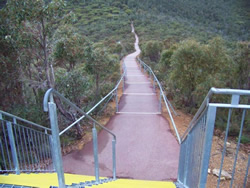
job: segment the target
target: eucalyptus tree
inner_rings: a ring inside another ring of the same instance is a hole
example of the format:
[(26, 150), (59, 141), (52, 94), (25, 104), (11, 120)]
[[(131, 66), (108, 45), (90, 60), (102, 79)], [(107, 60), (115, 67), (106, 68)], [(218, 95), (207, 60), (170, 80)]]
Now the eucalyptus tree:
[(86, 64), (86, 69), (90, 74), (94, 75), (95, 81), (95, 92), (96, 100), (100, 95), (100, 87), (101, 85), (105, 85), (106, 82), (107, 84), (107, 80), (113, 80), (112, 77), (113, 77), (117, 78), (119, 70), (119, 56), (112, 56), (108, 54), (104, 47), (102, 48), (95, 48), (91, 47), (88, 49), (90, 55), (88, 56)]
[(50, 57), (51, 49), (52, 45), (51, 38), (58, 25), (63, 22), (67, 21), (63, 9), (65, 5), (65, 2), (61, 0), (54, 0), (47, 2), (48, 1), (39, 0), (35, 1), (31, 0), (16, 0), (14, 1), (8, 1), (6, 5), (5, 11), (7, 12), (7, 21), (16, 36), (17, 49), (19, 57), (21, 61), (20, 63), (26, 67), (26, 69), (28, 65), (29, 68), (27, 72), (35, 70), (35, 74), (30, 77), (37, 84), (39, 84), (34, 87), (39, 87), (46, 88), (55, 86), (54, 76), (53, 69), (53, 64)]
[[(6, 36), (9, 42), (15, 50), (17, 63), (19, 72), (19, 79), (23, 84), (23, 95), (29, 95), (25, 101), (31, 103), (30, 92), (26, 92), (31, 88), (40, 106), (44, 91), (49, 88), (54, 88), (55, 86), (54, 65), (52, 53), (55, 43), (55, 33), (59, 27), (65, 24), (69, 24), (73, 18), (73, 14), (71, 13), (66, 14), (64, 10), (65, 4), (64, 0), (53, 0), (49, 1), (37, 0), (9, 0), (3, 10), (5, 25), (9, 32)], [(74, 120), (71, 113), (67, 112), (65, 107), (56, 98), (56, 102), (60, 112), (70, 121)]]

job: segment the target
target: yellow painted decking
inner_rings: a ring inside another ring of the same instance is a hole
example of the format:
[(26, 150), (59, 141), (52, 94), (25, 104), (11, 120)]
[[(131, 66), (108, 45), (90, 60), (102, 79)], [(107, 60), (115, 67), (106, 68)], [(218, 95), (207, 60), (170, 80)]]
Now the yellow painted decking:
[[(16, 175), (12, 174), (8, 175), (0, 175), (0, 184), (11, 184), (29, 186), (44, 188), (48, 188), (52, 185), (54, 186), (58, 186), (56, 173), (43, 173), (37, 174), (31, 173), (33, 174), (26, 174)], [(93, 186), (91, 187), (102, 188), (175, 188), (175, 187), (174, 183), (170, 182), (156, 181), (136, 180), (124, 179), (118, 179), (118, 180), (111, 182)], [(73, 183), (78, 183), (86, 181), (90, 181), (96, 179), (92, 176), (75, 175), (71, 174), (65, 174), (65, 180), (66, 185), (70, 185)]]

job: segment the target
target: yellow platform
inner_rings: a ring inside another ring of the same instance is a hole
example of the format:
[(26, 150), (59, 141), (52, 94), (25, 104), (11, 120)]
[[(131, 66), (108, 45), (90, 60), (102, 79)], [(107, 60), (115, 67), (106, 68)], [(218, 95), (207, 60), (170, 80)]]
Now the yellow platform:
[[(0, 184), (10, 184), (28, 186), (44, 188), (48, 188), (52, 185), (54, 186), (58, 186), (57, 177), (56, 173), (43, 173), (37, 174), (31, 173), (33, 174), (25, 174), (17, 175), (13, 174), (7, 175), (0, 175)], [(170, 182), (156, 181), (134, 180), (126, 179), (118, 179), (118, 180), (111, 182), (93, 186), (91, 187), (100, 188), (175, 188), (175, 187), (174, 183)], [(71, 174), (65, 174), (65, 182), (67, 185), (71, 185), (73, 183), (78, 183), (86, 181), (90, 181), (96, 179), (92, 176), (75, 175)]]

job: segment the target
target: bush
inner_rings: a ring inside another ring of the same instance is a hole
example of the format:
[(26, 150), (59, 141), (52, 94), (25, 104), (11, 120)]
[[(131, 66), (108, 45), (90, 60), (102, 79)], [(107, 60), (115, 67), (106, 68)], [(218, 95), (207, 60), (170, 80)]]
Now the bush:
[(160, 58), (160, 54), (162, 50), (162, 43), (161, 43), (157, 41), (149, 41), (149, 43), (148, 41), (143, 49), (143, 52), (142, 53), (143, 57), (148, 57), (151, 61), (158, 62)]
[(175, 95), (175, 100), (179, 106), (183, 106), (190, 110), (196, 108), (200, 105), (206, 94), (211, 87), (226, 87), (230, 86), (231, 80), (233, 80), (233, 76), (229, 78), (229, 75), (232, 75), (232, 71), (233, 61), (229, 56), (223, 42), (220, 38), (215, 38), (206, 45), (198, 42), (194, 40), (187, 40), (180, 43), (175, 51), (171, 57), (171, 65), (170, 78), (169, 82), (171, 89)]

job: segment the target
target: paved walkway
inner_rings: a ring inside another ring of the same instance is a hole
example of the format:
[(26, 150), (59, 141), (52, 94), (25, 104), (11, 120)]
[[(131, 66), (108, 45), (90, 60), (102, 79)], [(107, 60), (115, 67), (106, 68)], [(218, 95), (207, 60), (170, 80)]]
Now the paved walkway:
[[(113, 116), (106, 126), (116, 134), (117, 138), (117, 176), (123, 178), (150, 180), (172, 180), (177, 179), (177, 175), (179, 155), (179, 145), (175, 137), (171, 134), (168, 121), (159, 113), (159, 105), (158, 100), (149, 79), (142, 73), (137, 65), (135, 58), (140, 52), (138, 44), (138, 38), (136, 35), (135, 52), (125, 57), (124, 62), (127, 68), (127, 75), (125, 79), (125, 87), (124, 94), (121, 98), (119, 104), (119, 112)], [(88, 175), (94, 175), (93, 144), (91, 141), (82, 150), (73, 152), (63, 157), (64, 166), (65, 172)], [(99, 156), (100, 172), (100, 176), (112, 177), (112, 137), (102, 130), (98, 135)]]

